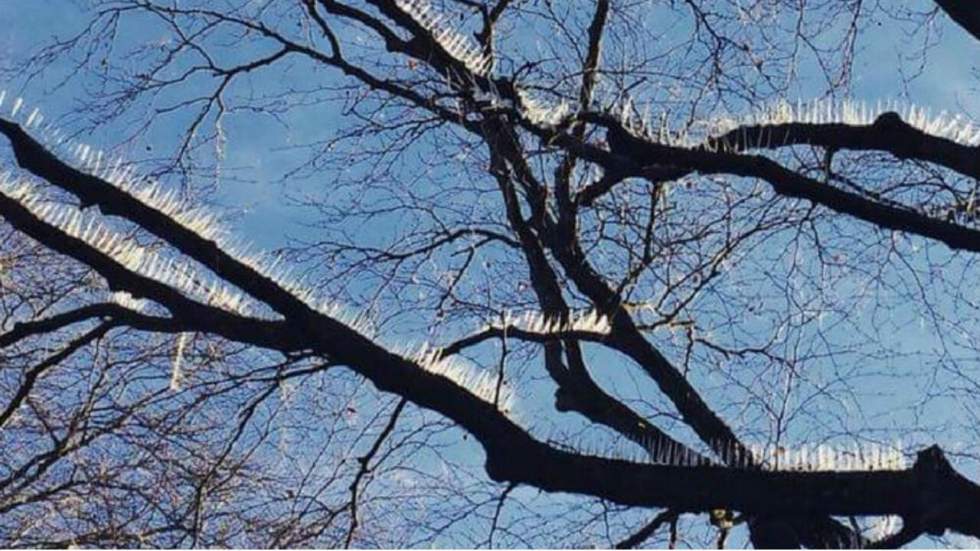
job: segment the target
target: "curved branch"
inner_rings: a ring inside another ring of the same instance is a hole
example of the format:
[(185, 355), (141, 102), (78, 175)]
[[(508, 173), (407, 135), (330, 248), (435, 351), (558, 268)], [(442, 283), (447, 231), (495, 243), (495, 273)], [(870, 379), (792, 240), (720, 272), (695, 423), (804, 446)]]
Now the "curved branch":
[[(229, 281), (279, 309), (286, 320), (277, 323), (251, 320), (196, 303), (165, 285), (134, 274), (90, 246), (44, 223), (15, 201), (0, 194), (0, 213), (15, 227), (50, 248), (90, 265), (116, 286), (148, 296), (170, 308), (175, 317), (201, 327), (203, 331), (282, 351), (304, 349), (346, 365), (369, 380), (380, 390), (398, 394), (420, 406), (442, 414), (473, 435), (485, 449), (487, 473), (497, 481), (532, 485), (545, 491), (587, 494), (627, 505), (674, 508), (682, 512), (724, 508), (759, 514), (775, 511), (788, 515), (872, 515), (895, 514), (914, 519), (931, 534), (951, 529), (970, 535), (980, 535), (980, 524), (972, 513), (980, 504), (980, 488), (954, 471), (936, 447), (921, 453), (913, 469), (905, 471), (861, 472), (771, 472), (708, 466), (657, 466), (576, 454), (555, 449), (535, 439), (495, 407), (444, 376), (428, 372), (421, 365), (389, 351), (344, 324), (319, 313), (201, 237), (107, 183), (65, 166), (9, 122), (0, 126), (13, 142), (19, 163), (105, 212), (123, 216), (151, 231)], [(586, 278), (583, 286), (598, 304), (607, 304), (609, 290)], [(555, 247), (562, 262), (573, 268), (581, 268), (575, 249)], [(653, 363), (665, 372), (669, 365), (649, 347)], [(712, 154), (709, 160), (732, 162), (731, 155)], [(626, 334), (622, 345), (641, 346), (636, 338)]]
[(913, 159), (928, 162), (951, 169), (965, 176), (980, 179), (980, 147), (963, 145), (952, 140), (932, 135), (906, 123), (896, 113), (885, 113), (878, 117), (872, 125), (790, 123), (770, 125), (755, 125), (736, 128), (721, 136), (708, 139), (705, 147), (711, 151), (736, 152), (758, 148), (768, 149), (803, 144), (819, 146), (832, 149), (868, 150), (885, 151), (901, 159)]
[[(980, 252), (980, 231), (943, 220), (936, 219), (911, 209), (880, 203), (854, 193), (835, 188), (797, 173), (764, 156), (711, 151), (705, 148), (690, 149), (645, 141), (626, 132), (617, 121), (605, 117), (597, 120), (609, 129), (610, 144), (616, 143), (615, 152), (617, 156), (628, 158), (634, 166), (665, 166), (703, 174), (725, 174), (754, 178), (767, 182), (775, 193), (785, 197), (808, 200), (842, 214), (846, 214), (886, 229), (906, 232), (942, 242), (952, 249)], [(534, 127), (533, 132), (555, 144), (590, 151), (599, 164), (617, 171), (617, 167), (610, 163), (616, 157), (593, 151), (591, 147), (576, 143), (572, 136)]]
[(673, 510), (667, 510), (662, 512), (639, 530), (633, 534), (614, 545), (616, 549), (632, 549), (642, 544), (658, 530), (662, 525), (675, 522), (679, 516), (679, 513)]
[(23, 379), (14, 395), (4, 410), (0, 412), (0, 430), (2, 430), (7, 421), (20, 406), (30, 393), (39, 377), (46, 371), (63, 361), (88, 344), (102, 337), (116, 325), (110, 322), (101, 324), (77, 338), (72, 340), (65, 348), (43, 360), (26, 371)]

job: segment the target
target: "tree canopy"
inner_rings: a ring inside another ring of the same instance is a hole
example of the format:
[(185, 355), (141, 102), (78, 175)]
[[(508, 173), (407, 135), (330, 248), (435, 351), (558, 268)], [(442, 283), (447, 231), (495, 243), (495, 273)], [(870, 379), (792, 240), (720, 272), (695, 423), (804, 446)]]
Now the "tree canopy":
[(977, 10), (947, 0), (894, 6), (863, 2), (575, 0), (384, 0), (222, 1), (92, 0), (4, 6), (13, 16), (64, 9), (70, 24), (38, 23), (0, 69), (10, 87), (0, 95), (0, 232), (0, 544), (12, 546), (239, 547), (466, 547), (613, 546), (898, 547), (920, 539), (950, 545), (980, 535), (977, 471), (980, 307), (976, 200), (980, 171)]

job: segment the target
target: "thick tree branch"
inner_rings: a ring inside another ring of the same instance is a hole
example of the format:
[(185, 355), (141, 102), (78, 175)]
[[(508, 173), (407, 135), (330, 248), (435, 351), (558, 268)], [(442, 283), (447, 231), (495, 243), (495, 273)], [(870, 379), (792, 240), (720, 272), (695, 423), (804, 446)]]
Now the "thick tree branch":
[[(16, 201), (0, 195), (0, 212), (9, 223), (51, 248), (85, 262), (110, 279), (122, 283), (125, 288), (148, 288), (146, 295), (170, 307), (177, 316), (198, 320), (209, 331), (281, 351), (300, 346), (350, 367), (373, 382), (381, 390), (396, 393), (425, 408), (444, 415), (475, 436), (487, 452), (486, 471), (495, 480), (533, 485), (544, 490), (588, 494), (628, 505), (676, 508), (680, 511), (701, 511), (718, 507), (754, 513), (780, 511), (789, 515), (842, 515), (897, 514), (914, 519), (934, 534), (950, 528), (965, 534), (979, 535), (980, 527), (971, 513), (980, 503), (980, 489), (953, 471), (937, 448), (922, 453), (913, 469), (906, 471), (842, 473), (838, 472), (797, 473), (708, 467), (655, 466), (579, 455), (552, 448), (534, 439), (495, 408), (445, 377), (427, 372), (417, 364), (388, 351), (348, 327), (325, 316), (284, 308), (285, 322), (259, 322), (241, 318), (190, 301), (169, 288), (126, 271), (84, 243), (42, 223)], [(97, 189), (79, 194), (96, 202), (131, 201), (100, 188), (105, 182), (89, 181)], [(175, 230), (171, 236), (166, 223), (157, 224), (160, 232), (195, 253), (198, 243)], [(38, 173), (62, 176), (60, 166), (49, 166), (50, 158), (34, 157), (31, 165)], [(260, 287), (256, 292), (274, 294)]]
[[(766, 157), (669, 146), (639, 139), (624, 131), (615, 120), (604, 120), (619, 147), (614, 152), (619, 156), (629, 158), (634, 166), (667, 166), (703, 174), (726, 174), (754, 178), (767, 182), (776, 194), (786, 197), (808, 200), (842, 214), (849, 215), (882, 228), (906, 232), (942, 242), (952, 249), (980, 252), (980, 231), (953, 223), (931, 217), (911, 209), (880, 203), (862, 196), (830, 186), (795, 172)], [(569, 136), (535, 128), (536, 133), (555, 144), (591, 151), (589, 147), (578, 144)], [(615, 158), (592, 152), (594, 158), (605, 167)]]
[(757, 125), (737, 128), (721, 136), (708, 139), (706, 146), (710, 151), (735, 152), (758, 148), (765, 149), (804, 144), (834, 149), (866, 150), (885, 151), (901, 159), (913, 159), (928, 162), (945, 167), (972, 178), (980, 179), (980, 148), (963, 145), (951, 140), (931, 135), (906, 123), (896, 113), (885, 113), (870, 125), (792, 123), (773, 125)]
[(952, 19), (975, 38), (980, 41), (980, 10), (974, 1), (968, 0), (935, 0), (935, 3)]

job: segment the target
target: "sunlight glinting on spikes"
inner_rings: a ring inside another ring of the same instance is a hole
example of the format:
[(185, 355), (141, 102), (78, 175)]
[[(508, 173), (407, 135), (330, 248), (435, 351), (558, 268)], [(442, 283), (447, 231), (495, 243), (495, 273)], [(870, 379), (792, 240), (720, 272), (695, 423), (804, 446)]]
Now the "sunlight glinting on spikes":
[[(426, 342), (412, 349), (408, 349), (400, 354), (431, 374), (445, 377), (459, 386), (466, 389), (478, 398), (493, 405), (497, 393), (498, 373), (494, 370), (483, 370), (475, 367), (455, 357), (444, 357), (442, 349)], [(500, 386), (500, 394), (497, 404), (500, 411), (513, 416), (515, 409), (515, 397), (509, 386), (505, 384)]]
[[(875, 443), (862, 447), (855, 444), (843, 448), (820, 445), (812, 447), (804, 445), (796, 448), (778, 447), (767, 445), (748, 445), (748, 455), (732, 442), (722, 443), (715, 441), (711, 447), (717, 460), (711, 465), (736, 469), (758, 469), (785, 472), (852, 472), (905, 470), (907, 465), (900, 443), (885, 447)], [(673, 444), (659, 447), (654, 439), (648, 439), (641, 444), (649, 451), (644, 462), (661, 465), (688, 467), (698, 465), (698, 459), (688, 451)]]
[(130, 293), (123, 291), (118, 291), (116, 292), (111, 292), (108, 298), (109, 302), (137, 312), (144, 313), (150, 303), (145, 299), (134, 298)]
[[(143, 203), (164, 213), (182, 225), (207, 239), (218, 241), (221, 236), (226, 234), (222, 230), (216, 216), (200, 208), (188, 208), (173, 190), (164, 190), (160, 183), (138, 177), (133, 166), (124, 166), (121, 157), (111, 161), (107, 160), (104, 151), (95, 149), (90, 145), (79, 141), (71, 140), (65, 143), (65, 138), (61, 130), (47, 124), (43, 128), (40, 136), (44, 142), (64, 150), (70, 158), (75, 159), (76, 168), (110, 183)], [(25, 131), (40, 127), (44, 117), (36, 107), (23, 122)], [(22, 111), (23, 99), (18, 97), (10, 114), (15, 117), (18, 112)], [(6, 93), (0, 91), (0, 107)]]
[(0, 176), (0, 191), (29, 210), (33, 215), (67, 234), (88, 244), (129, 270), (177, 289), (189, 296), (201, 298), (213, 305), (238, 313), (248, 312), (248, 305), (241, 294), (220, 283), (201, 276), (189, 264), (176, 262), (170, 259), (163, 261), (156, 255), (129, 239), (107, 228), (94, 216), (67, 205), (44, 200), (33, 184), (11, 181), (6, 173)]
[(572, 110), (569, 104), (564, 101), (553, 103), (536, 99), (528, 92), (518, 87), (517, 92), (522, 109), (522, 113), (525, 118), (536, 125), (550, 127), (556, 126), (566, 120), (570, 115)]
[[(193, 232), (223, 247), (227, 233), (223, 231), (215, 216), (202, 208), (187, 208), (174, 190), (166, 190), (157, 182), (139, 177), (132, 166), (124, 166), (121, 157), (106, 163), (103, 151), (93, 149), (90, 145), (74, 140), (64, 141), (61, 131), (47, 124), (43, 133), (48, 140), (53, 140), (72, 158), (76, 159), (76, 168), (108, 182), (142, 203), (161, 212)], [(91, 232), (81, 237), (130, 269), (179, 289), (194, 296), (203, 297), (208, 303), (239, 313), (250, 311), (244, 296), (220, 283), (186, 275), (192, 268), (171, 262), (163, 263), (153, 257), (149, 270), (139, 262), (143, 255), (139, 248), (131, 245), (118, 247), (123, 238), (89, 221)], [(52, 220), (60, 227), (74, 233), (81, 221), (69, 210), (57, 209), (54, 204), (46, 204), (41, 212), (47, 216), (55, 216)], [(29, 118), (36, 127), (43, 118), (36, 108)], [(19, 97), (16, 111), (21, 111), (22, 101)], [(296, 284), (292, 284), (292, 291), (301, 292)], [(311, 297), (310, 293), (302, 291), (304, 297)]]
[(171, 391), (179, 391), (181, 382), (183, 378), (182, 364), (184, 359), (184, 352), (188, 333), (180, 333), (177, 338), (174, 356), (172, 362), (171, 377), (169, 387)]
[[(866, 102), (851, 100), (816, 99), (809, 101), (798, 100), (795, 104), (782, 100), (760, 109), (741, 115), (721, 114), (702, 120), (680, 130), (672, 130), (667, 123), (666, 113), (662, 115), (659, 125), (652, 122), (649, 107), (642, 116), (635, 112), (632, 98), (627, 97), (613, 108), (612, 113), (618, 115), (624, 128), (641, 138), (667, 145), (691, 148), (702, 146), (707, 139), (720, 136), (737, 129), (745, 129), (752, 126), (770, 126), (795, 123), (819, 125), (824, 124), (844, 124), (856, 126), (872, 125), (878, 117), (887, 112), (897, 112), (905, 123), (927, 134), (970, 147), (980, 147), (980, 126), (966, 120), (959, 114), (951, 115), (944, 110), (934, 117), (927, 108), (894, 100), (878, 102), (872, 106)], [(768, 148), (775, 145), (769, 136), (761, 135), (756, 143), (747, 145), (751, 148)]]
[[(142, 180), (136, 177), (132, 166), (121, 167), (122, 162), (119, 158), (113, 163), (103, 163), (103, 151), (95, 152), (89, 145), (79, 142), (70, 142), (67, 149), (82, 168), (94, 172), (96, 176), (107, 181), (139, 201), (169, 216), (188, 229), (205, 238), (213, 240), (222, 246), (226, 233), (221, 231), (215, 216), (203, 209), (186, 209), (173, 191), (165, 191), (159, 183)], [(240, 293), (232, 291), (223, 285), (202, 285), (197, 278), (186, 275), (187, 269), (168, 262), (164, 267), (155, 259), (150, 265), (150, 276), (196, 295), (203, 295), (209, 303), (218, 305), (241, 313), (247, 304)], [(142, 251), (133, 246), (117, 247), (123, 238), (99, 226), (92, 226), (90, 221), (89, 231), (83, 236), (86, 240), (130, 269), (139, 270)], [(81, 221), (70, 211), (56, 209), (54, 204), (43, 205), (41, 212), (46, 220), (53, 215), (51, 221), (75, 234)], [(312, 293), (291, 279), (287, 273), (273, 273), (270, 278), (306, 300), (312, 298)], [(58, 136), (58, 131), (51, 131), (49, 135)], [(255, 264), (254, 268), (261, 272), (261, 267)], [(35, 112), (36, 121), (40, 121), (39, 115)]]
[(443, 16), (436, 13), (427, 0), (395, 0), (396, 6), (408, 15), (431, 35), (436, 42), (452, 57), (463, 64), (470, 71), (479, 75), (488, 75), (492, 69), (492, 59), (483, 53), (478, 46), (472, 44), (467, 37), (454, 30), (452, 26), (446, 23)]
[(950, 116), (945, 111), (934, 117), (930, 114), (928, 109), (895, 101), (879, 102), (873, 107), (864, 102), (849, 100), (814, 100), (808, 103), (798, 102), (795, 106), (785, 101), (776, 103), (768, 108), (760, 110), (740, 119), (736, 118), (719, 119), (719, 124), (713, 125), (715, 133), (724, 133), (740, 126), (757, 125), (774, 125), (800, 122), (812, 124), (843, 124), (861, 126), (872, 125), (881, 114), (888, 112), (898, 112), (907, 124), (923, 132), (968, 146), (980, 146), (980, 134), (975, 131), (970, 123), (963, 124), (961, 115)]
[[(9, 174), (0, 174), (0, 189), (47, 222), (92, 245), (127, 268), (230, 311), (245, 313), (250, 308), (245, 296), (225, 285), (200, 276), (190, 265), (154, 255), (74, 208), (42, 200), (34, 184), (10, 181)], [(753, 124), (781, 124), (789, 122), (871, 124), (883, 112), (901, 110), (895, 102), (872, 109), (864, 103), (819, 101), (792, 105), (784, 101), (740, 119), (720, 117), (704, 125), (703, 134), (671, 132), (664, 116), (657, 126), (635, 116), (629, 98), (620, 111), (624, 127), (652, 139), (667, 140), (673, 145), (697, 145), (704, 137)], [(63, 145), (82, 168), (172, 218), (186, 228), (225, 247), (226, 237), (217, 227), (216, 218), (205, 210), (186, 208), (175, 192), (165, 190), (157, 183), (138, 178), (132, 166), (124, 166), (120, 158), (107, 163), (103, 153), (73, 139), (66, 142), (63, 134), (49, 124), (43, 128), (47, 138)], [(905, 468), (905, 459), (899, 447), (843, 450), (821, 446), (814, 448), (780, 449), (752, 446), (749, 452), (755, 461), (733, 445), (713, 447), (723, 462), (733, 468), (747, 468), (758, 461), (762, 468), (794, 471), (893, 470)], [(426, 344), (404, 355), (428, 372), (447, 378), (491, 404), (497, 389), (497, 372), (477, 369)], [(609, 333), (609, 319), (593, 309), (572, 313), (564, 324), (541, 313), (527, 312), (517, 317), (506, 313), (502, 329), (515, 326), (531, 333), (550, 334), (572, 331)], [(236, 258), (308, 304), (315, 302), (312, 290), (294, 277), (278, 257), (268, 264), (261, 254), (247, 253), (247, 246), (234, 245)], [(980, 131), (944, 114), (932, 119), (926, 111), (910, 105), (902, 111), (907, 123), (921, 130), (971, 144), (980, 144)], [(658, 449), (651, 445), (646, 455), (630, 451), (615, 454), (661, 465), (694, 466), (695, 458), (676, 446)], [(378, 335), (367, 316), (355, 314), (338, 304), (327, 301), (316, 310), (373, 339)], [(539, 124), (556, 124), (567, 116), (570, 108), (564, 103), (552, 108), (522, 93), (521, 97), (527, 118)], [(422, 20), (436, 26), (439, 21), (420, 0), (398, 0), (401, 8), (423, 14)], [(449, 51), (459, 53), (467, 46), (445, 28), (438, 35)], [(502, 386), (499, 405), (502, 411), (512, 411), (514, 396), (507, 385)], [(27, 118), (28, 126), (39, 127), (43, 118), (35, 108)], [(120, 296), (112, 299), (126, 307), (136, 306), (133, 298)], [(174, 381), (178, 381), (182, 340), (174, 364)], [(11, 110), (12, 116), (23, 111), (23, 100), (17, 97)], [(0, 108), (7, 96), (0, 92)]]
[(555, 334), (569, 332), (585, 332), (607, 334), (611, 331), (609, 317), (593, 309), (577, 311), (572, 311), (564, 324), (558, 317), (549, 317), (540, 312), (529, 311), (516, 316), (509, 312), (505, 313), (503, 322), (495, 322), (490, 326), (505, 331), (509, 328), (517, 328), (529, 333), (546, 334)]

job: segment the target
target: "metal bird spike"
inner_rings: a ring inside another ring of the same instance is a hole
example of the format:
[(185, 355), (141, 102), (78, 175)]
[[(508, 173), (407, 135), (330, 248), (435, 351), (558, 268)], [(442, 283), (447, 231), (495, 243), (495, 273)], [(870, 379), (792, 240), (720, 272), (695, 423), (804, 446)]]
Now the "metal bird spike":
[[(878, 100), (872, 105), (867, 102), (850, 99), (814, 99), (807, 101), (799, 99), (793, 104), (783, 99), (755, 110), (749, 111), (738, 117), (731, 117), (726, 113), (707, 118), (696, 125), (704, 130), (701, 136), (694, 134), (681, 144), (687, 147), (698, 146), (710, 137), (724, 135), (732, 131), (738, 131), (742, 145), (749, 148), (770, 148), (774, 145), (770, 129), (762, 129), (756, 139), (749, 143), (747, 139), (747, 126), (766, 126), (796, 123), (819, 125), (824, 124), (871, 125), (882, 114), (888, 112), (900, 113), (905, 123), (929, 135), (947, 139), (968, 147), (980, 147), (980, 128), (960, 114), (951, 115), (944, 111), (933, 117), (928, 108), (892, 100)], [(725, 140), (718, 140), (708, 149), (731, 150), (733, 145)], [(790, 136), (783, 132), (783, 145), (789, 142)]]
[(174, 357), (172, 364), (172, 370), (170, 384), (170, 390), (177, 391), (180, 389), (180, 385), (183, 379), (182, 364), (187, 337), (187, 333), (180, 333), (177, 339)]

